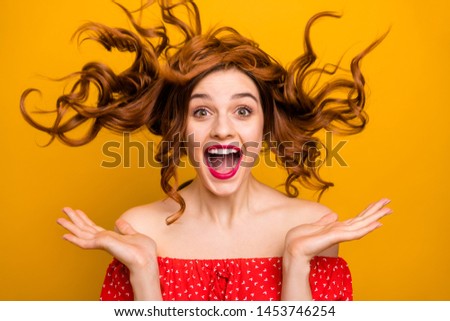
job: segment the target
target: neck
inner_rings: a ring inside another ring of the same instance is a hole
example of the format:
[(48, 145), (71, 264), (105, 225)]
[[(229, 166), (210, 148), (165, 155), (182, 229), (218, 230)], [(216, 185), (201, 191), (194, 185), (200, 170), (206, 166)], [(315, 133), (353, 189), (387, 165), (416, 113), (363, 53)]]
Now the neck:
[(230, 228), (234, 223), (255, 212), (255, 208), (258, 197), (257, 191), (260, 187), (260, 183), (251, 175), (235, 192), (225, 195), (217, 195), (205, 187), (197, 178), (187, 187), (183, 197), (190, 198), (195, 201), (187, 202), (190, 215), (195, 215), (210, 220), (215, 224)]

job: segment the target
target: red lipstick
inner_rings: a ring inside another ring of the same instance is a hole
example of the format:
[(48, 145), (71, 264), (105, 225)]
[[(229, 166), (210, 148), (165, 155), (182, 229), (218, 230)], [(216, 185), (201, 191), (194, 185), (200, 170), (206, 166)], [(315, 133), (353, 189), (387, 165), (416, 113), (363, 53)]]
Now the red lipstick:
[(234, 145), (213, 145), (206, 148), (205, 152), (205, 156), (206, 164), (210, 172), (214, 177), (218, 179), (225, 180), (233, 177), (237, 172), (239, 168), (242, 158), (242, 152), (240, 148)]

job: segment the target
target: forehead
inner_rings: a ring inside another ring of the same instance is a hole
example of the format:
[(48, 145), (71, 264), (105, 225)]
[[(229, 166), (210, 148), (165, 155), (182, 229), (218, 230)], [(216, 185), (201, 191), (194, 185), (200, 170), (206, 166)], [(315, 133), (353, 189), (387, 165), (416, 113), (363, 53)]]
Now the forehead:
[(237, 93), (243, 93), (248, 92), (258, 97), (259, 96), (257, 87), (253, 80), (243, 72), (236, 69), (229, 69), (227, 70), (218, 70), (208, 74), (196, 84), (192, 92), (192, 95), (204, 93), (213, 93), (216, 95), (233, 95)]

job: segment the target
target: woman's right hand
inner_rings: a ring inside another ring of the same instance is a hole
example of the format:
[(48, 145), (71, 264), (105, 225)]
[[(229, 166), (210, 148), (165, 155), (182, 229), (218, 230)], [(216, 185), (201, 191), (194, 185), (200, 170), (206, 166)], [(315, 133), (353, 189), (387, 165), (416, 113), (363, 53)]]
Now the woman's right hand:
[(63, 210), (70, 219), (60, 218), (56, 222), (71, 233), (64, 234), (63, 238), (83, 249), (98, 249), (105, 250), (125, 265), (130, 270), (130, 280), (133, 290), (135, 300), (162, 300), (159, 282), (159, 273), (156, 250), (156, 243), (149, 237), (134, 230), (130, 224), (122, 219), (116, 221), (116, 231), (110, 231), (96, 225), (84, 212), (66, 207)]
[(127, 266), (130, 271), (144, 269), (153, 269), (157, 266), (156, 243), (149, 237), (143, 234), (136, 232), (130, 224), (122, 219), (116, 220), (116, 228), (117, 232), (108, 230), (96, 225), (85, 213), (80, 210), (74, 210), (66, 206), (63, 210), (69, 219), (63, 218), (58, 218), (57, 222), (71, 233), (64, 234), (63, 238), (83, 249), (98, 249), (105, 250), (120, 261)]

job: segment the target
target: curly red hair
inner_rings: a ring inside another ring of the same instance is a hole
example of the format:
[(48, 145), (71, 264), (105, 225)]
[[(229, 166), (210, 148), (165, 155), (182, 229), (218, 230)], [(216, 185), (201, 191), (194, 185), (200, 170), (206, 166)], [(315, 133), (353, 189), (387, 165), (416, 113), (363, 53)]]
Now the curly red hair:
[[(181, 158), (187, 154), (183, 145), (186, 122), (187, 105), (193, 89), (200, 79), (209, 73), (219, 69), (236, 68), (249, 76), (258, 87), (264, 112), (264, 130), (267, 148), (276, 155), (277, 162), (286, 168), (288, 174), (285, 184), (286, 193), (292, 197), (298, 197), (298, 188), (293, 184), (297, 181), (305, 186), (322, 192), (334, 184), (321, 179), (316, 161), (320, 155), (317, 147), (322, 144), (315, 134), (323, 129), (346, 134), (356, 134), (366, 126), (367, 117), (364, 107), (366, 98), (365, 81), (360, 66), (361, 59), (381, 42), (384, 36), (375, 41), (353, 59), (347, 75), (311, 85), (307, 80), (324, 75), (333, 75), (340, 69), (337, 65), (330, 68), (314, 67), (316, 56), (311, 44), (310, 31), (312, 24), (321, 17), (340, 17), (332, 12), (322, 12), (311, 18), (305, 28), (304, 41), (304, 52), (286, 68), (261, 49), (256, 42), (245, 37), (232, 28), (222, 27), (202, 34), (199, 9), (192, 0), (177, 1), (161, 0), (160, 5), (163, 24), (152, 28), (143, 28), (127, 9), (118, 4), (128, 16), (135, 31), (110, 27), (96, 23), (88, 23), (80, 27), (76, 34), (79, 40), (95, 40), (108, 50), (114, 48), (123, 52), (134, 52), (135, 59), (129, 68), (117, 74), (107, 65), (94, 62), (87, 63), (80, 71), (69, 75), (76, 80), (69, 93), (61, 95), (56, 102), (56, 119), (51, 127), (44, 126), (32, 118), (26, 108), (26, 97), (37, 89), (28, 89), (22, 94), (20, 106), (25, 120), (34, 127), (51, 135), (50, 143), (55, 137), (70, 146), (79, 146), (92, 141), (103, 127), (121, 133), (145, 128), (171, 144), (159, 144), (155, 159), (164, 165), (161, 169), (161, 186), (165, 193), (180, 205), (180, 210), (167, 218), (168, 225), (177, 220), (185, 210), (185, 202), (178, 192), (176, 170)], [(166, 25), (175, 26), (183, 36), (183, 41), (173, 45), (166, 32)], [(89, 129), (83, 137), (70, 138), (65, 134), (90, 120)], [(178, 18), (174, 12), (181, 8), (187, 9), (189, 24)], [(96, 105), (92, 106), (87, 103), (92, 97), (92, 85), (96, 88)], [(69, 110), (76, 113), (67, 117)], [(150, 1), (141, 10), (154, 2)]]

